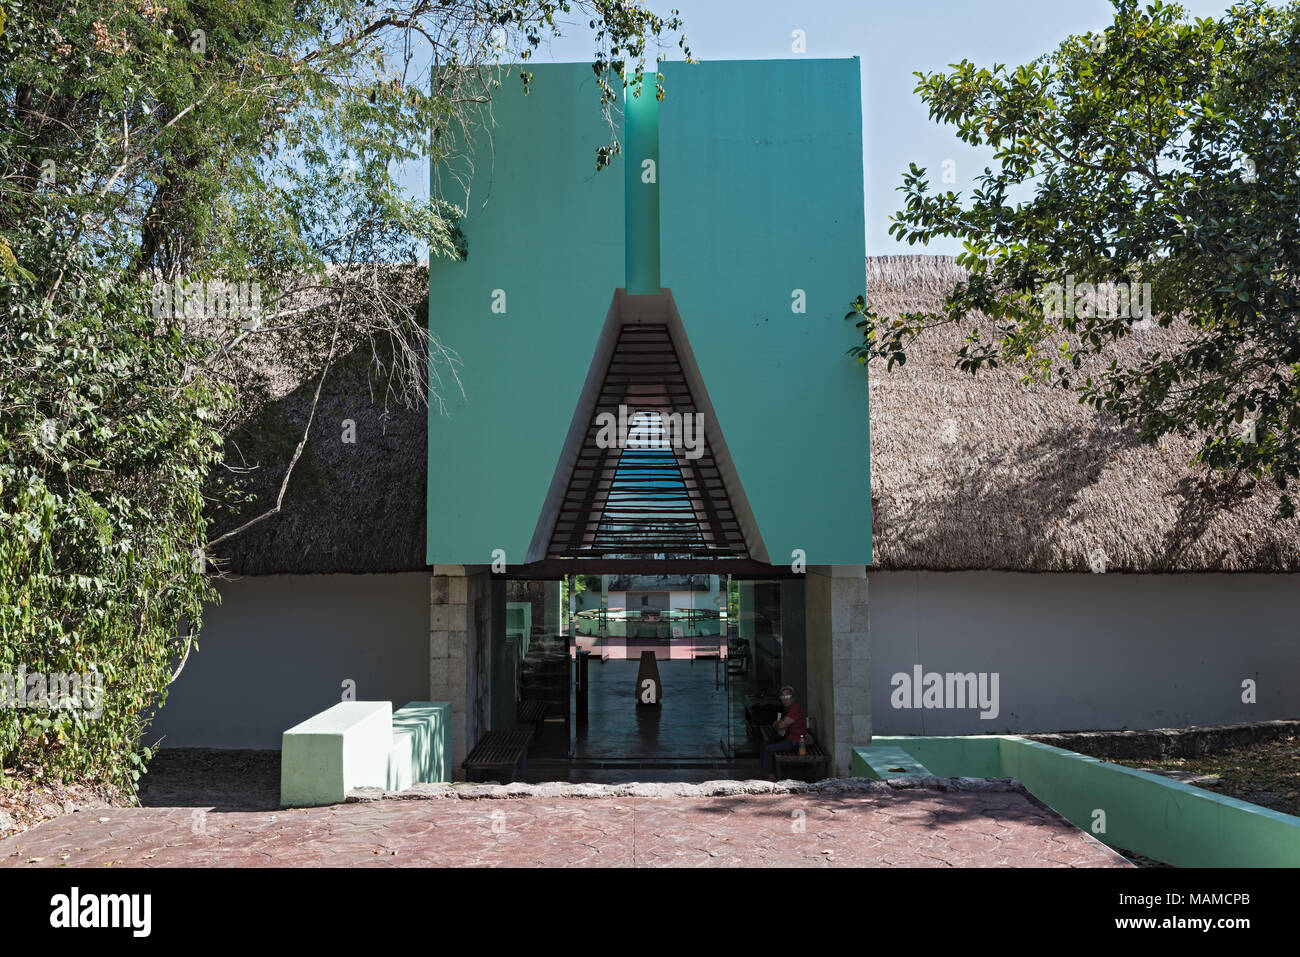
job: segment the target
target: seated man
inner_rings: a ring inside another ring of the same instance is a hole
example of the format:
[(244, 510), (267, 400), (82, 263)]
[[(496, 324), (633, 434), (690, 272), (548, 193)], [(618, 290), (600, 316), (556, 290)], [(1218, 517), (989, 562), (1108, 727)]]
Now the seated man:
[(779, 735), (777, 739), (763, 746), (761, 756), (761, 768), (771, 781), (777, 779), (774, 768), (774, 755), (779, 752), (797, 751), (801, 740), (807, 731), (807, 721), (805, 712), (795, 699), (793, 686), (785, 685), (780, 690), (782, 716), (772, 725)]

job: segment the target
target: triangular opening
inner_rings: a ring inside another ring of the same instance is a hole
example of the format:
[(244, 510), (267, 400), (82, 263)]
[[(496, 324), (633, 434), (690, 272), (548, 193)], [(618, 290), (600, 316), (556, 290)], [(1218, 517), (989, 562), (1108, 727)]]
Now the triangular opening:
[(605, 325), (538, 532), (546, 529), (545, 557), (762, 559), (763, 550), (750, 545), (758, 537), (715, 416), (669, 294), (630, 297), (620, 291)]

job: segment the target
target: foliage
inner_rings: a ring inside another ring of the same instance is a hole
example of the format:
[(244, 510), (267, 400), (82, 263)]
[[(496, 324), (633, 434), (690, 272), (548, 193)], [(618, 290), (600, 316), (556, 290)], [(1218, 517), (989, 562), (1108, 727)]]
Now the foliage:
[[(203, 360), (199, 342), (184, 339), (177, 330), (159, 331), (148, 313), (149, 288), (137, 282), (88, 286), (77, 310), (55, 311), (46, 306), (36, 276), (20, 281), (0, 276), (0, 558), (0, 673), (26, 685), (7, 689), (10, 703), (52, 690), (50, 675), (76, 675), (82, 694), (65, 695), (58, 708), (8, 708), (0, 712), (0, 756), (18, 758), (25, 747), (39, 751), (48, 770), (73, 775), (101, 774), (117, 784), (136, 779), (148, 754), (136, 748), (151, 709), (163, 701), (178, 644), (177, 622), (201, 623), (203, 602), (214, 597), (207, 579), (193, 572), (203, 530), (203, 480), (221, 445), (214, 426), (227, 394), (207, 381), (184, 377), (185, 363)], [(84, 252), (76, 249), (67, 270), (90, 271)], [(27, 686), (24, 675), (41, 677)]]
[[(96, 775), (129, 786), (148, 753), (138, 747), (148, 717), (195, 645), (214, 560), (228, 538), (278, 512), (313, 423), (315, 405), (285, 470), (278, 495), (248, 522), (220, 524), (229, 507), (244, 507), (250, 494), (239, 478), (264, 464), (243, 462), (231, 437), (277, 397), (253, 370), (278, 369), (319, 384), (342, 351), (380, 339), (372, 369), (385, 402), (424, 403), (455, 382), (455, 354), (434, 338), (389, 264), (465, 254), (453, 205), (406, 196), (399, 184), (405, 163), (444, 163), (501, 82), (530, 83), (529, 72), (511, 67), (578, 17), (590, 27), (599, 92), (592, 109), (610, 109), (611, 72), (644, 60), (648, 39), (679, 29), (678, 17), (660, 18), (631, 0), (408, 0), (396, 3), (154, 0), (92, 0), (71, 6), (46, 0), (0, 0), (0, 603), (0, 672), (94, 672), (103, 676), (107, 695), (100, 718), (82, 709), (0, 709), (0, 769), (33, 759), (59, 773)], [(599, 164), (618, 148), (592, 143)]]
[[(860, 299), (851, 313), (865, 339), (853, 352), (862, 361), (905, 362), (908, 343), (932, 326), (989, 317), (993, 334), (972, 328), (955, 361), (965, 371), (1019, 362), (1027, 376), (1077, 391), (1080, 399), (1129, 423), (1147, 443), (1174, 432), (1199, 440), (1198, 462), (1222, 475), (1268, 478), (1284, 490), (1300, 473), (1300, 87), (1300, 3), (1275, 6), (1254, 0), (1233, 7), (1219, 19), (1188, 20), (1178, 5), (1114, 0), (1115, 20), (1102, 34), (1068, 37), (1055, 52), (1018, 67), (957, 64), (948, 73), (920, 74), (916, 89), (937, 121), (952, 124), (962, 142), (992, 149), (997, 166), (985, 169), (968, 199), (952, 191), (931, 193), (925, 170), (912, 165), (900, 188), (907, 201), (891, 226), (891, 234), (912, 244), (941, 236), (962, 239), (969, 278), (955, 285), (941, 310), (883, 318)], [(1107, 350), (1150, 323), (1177, 331), (1175, 346), (1147, 349), (1136, 362), (1120, 363)], [(1150, 283), (1150, 310), (1116, 308), (1109, 284), (1129, 284), (1132, 304), (1141, 300), (1141, 284)], [(1067, 302), (1055, 292), (1077, 282), (1077, 302)], [(1288, 496), (1282, 495), (1281, 515), (1294, 511)]]

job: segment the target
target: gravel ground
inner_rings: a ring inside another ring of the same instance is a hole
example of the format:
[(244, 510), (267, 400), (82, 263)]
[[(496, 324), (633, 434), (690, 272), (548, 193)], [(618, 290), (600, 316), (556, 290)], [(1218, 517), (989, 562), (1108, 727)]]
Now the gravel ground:
[(129, 798), (116, 789), (96, 783), (65, 783), (54, 780), (46, 780), (40, 768), (24, 767), (6, 772), (9, 776), (0, 781), (0, 840), (24, 832), (40, 823), (66, 814), (74, 814), (85, 810), (124, 806), (130, 803)]
[(215, 750), (196, 748), (161, 749), (151, 763), (148, 773), (142, 777), (140, 788), (140, 805), (146, 807), (214, 807), (219, 810), (274, 810), (279, 807), (280, 789), (280, 752), (275, 750)]
[(1158, 760), (1143, 760), (1129, 759), (1118, 762), (1126, 766), (1146, 770), (1180, 771), (1212, 776), (1218, 779), (1217, 785), (1207, 790), (1288, 814), (1300, 817), (1300, 737), (1290, 736), (1193, 757), (1175, 757)]

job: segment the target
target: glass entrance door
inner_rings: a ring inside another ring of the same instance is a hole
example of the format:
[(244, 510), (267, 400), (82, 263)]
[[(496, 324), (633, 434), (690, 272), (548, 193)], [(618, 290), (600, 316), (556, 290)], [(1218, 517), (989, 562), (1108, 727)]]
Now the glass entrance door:
[(804, 582), (802, 578), (757, 578), (736, 576), (728, 581), (727, 685), (730, 749), (735, 757), (756, 757), (765, 741), (765, 731), (777, 718), (780, 708), (778, 693), (783, 684), (793, 685), (798, 701), (806, 701), (806, 652), (804, 636)]
[[(507, 581), (504, 638), (493, 643), (491, 714), (492, 729), (531, 727), (536, 730), (529, 756), (588, 770), (624, 766), (672, 768), (702, 767), (721, 760), (756, 758), (764, 741), (763, 729), (776, 719), (779, 687), (789, 683), (807, 708), (803, 578), (683, 574), (582, 574), (554, 581), (516, 580)], [(659, 675), (662, 699), (651, 707), (637, 701), (636, 689), (644, 657)]]

